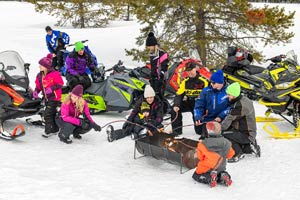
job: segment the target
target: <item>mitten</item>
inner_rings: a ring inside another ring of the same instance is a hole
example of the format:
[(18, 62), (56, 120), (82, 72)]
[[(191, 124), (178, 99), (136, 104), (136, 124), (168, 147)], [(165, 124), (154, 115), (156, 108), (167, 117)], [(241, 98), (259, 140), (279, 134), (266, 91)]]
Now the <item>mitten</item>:
[(102, 130), (101, 127), (102, 126), (97, 125), (99, 124), (93, 123), (92, 124), (92, 128), (96, 131), (100, 132)]
[(34, 99), (38, 99), (39, 98), (38, 94), (40, 94), (35, 90), (32, 94)]
[(51, 94), (52, 93), (52, 89), (49, 87), (50, 88), (46, 88), (45, 91), (46, 94)]

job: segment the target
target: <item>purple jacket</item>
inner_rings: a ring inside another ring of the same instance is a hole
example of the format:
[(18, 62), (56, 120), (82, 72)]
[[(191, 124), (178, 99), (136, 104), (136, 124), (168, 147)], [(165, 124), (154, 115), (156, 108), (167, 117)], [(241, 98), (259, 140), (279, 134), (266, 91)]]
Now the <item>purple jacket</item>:
[(84, 52), (84, 53), (82, 56), (77, 53), (78, 52), (73, 51), (67, 56), (66, 61), (66, 66), (67, 72), (71, 74), (72, 75), (81, 75), (85, 74), (85, 70), (87, 67), (90, 68), (91, 71), (93, 71), (95, 67), (95, 65), (91, 57), (88, 53)]
[[(77, 112), (76, 113), (75, 106), (71, 101), (69, 104), (63, 103), (61, 106), (61, 117), (63, 121), (68, 122), (77, 126), (81, 125), (80, 124), (79, 116), (83, 113)], [(83, 111), (89, 120), (90, 122), (94, 123), (94, 122), (90, 114), (88, 106), (86, 102), (84, 102), (84, 107)]]

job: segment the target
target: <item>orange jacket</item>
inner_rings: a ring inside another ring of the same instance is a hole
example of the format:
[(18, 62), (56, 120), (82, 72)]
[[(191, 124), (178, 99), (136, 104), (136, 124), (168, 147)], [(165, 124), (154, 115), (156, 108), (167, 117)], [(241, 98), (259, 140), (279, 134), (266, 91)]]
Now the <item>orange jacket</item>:
[[(209, 151), (204, 144), (200, 141), (197, 146), (197, 156), (199, 160), (196, 170), (197, 175), (198, 174), (202, 174), (207, 172), (210, 170), (217, 170), (223, 162), (227, 162), (226, 160), (217, 153), (212, 151)], [(231, 146), (230, 147), (227, 156), (228, 159), (232, 158), (235, 153)]]

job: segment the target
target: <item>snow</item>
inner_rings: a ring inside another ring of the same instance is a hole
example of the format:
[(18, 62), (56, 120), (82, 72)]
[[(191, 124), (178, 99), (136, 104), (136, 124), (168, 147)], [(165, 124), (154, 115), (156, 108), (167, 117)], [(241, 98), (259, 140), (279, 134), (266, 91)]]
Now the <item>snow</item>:
[[(298, 199), (300, 194), (299, 173), (300, 160), (298, 155), (300, 151), (300, 140), (276, 140), (269, 137), (262, 128), (265, 123), (258, 123), (258, 134), (257, 139), (262, 149), (262, 158), (257, 158), (250, 155), (240, 162), (227, 164), (227, 169), (232, 176), (233, 182), (232, 186), (228, 188), (221, 186), (211, 189), (207, 186), (195, 182), (192, 178), (193, 169), (181, 175), (179, 166), (148, 157), (133, 160), (134, 143), (129, 137), (112, 143), (107, 142), (105, 130), (100, 133), (92, 131), (83, 136), (82, 140), (73, 140), (73, 144), (69, 145), (60, 142), (56, 136), (47, 139), (40, 137), (44, 129), (26, 125), (26, 135), (13, 141), (0, 140), (1, 161), (0, 170), (0, 199), (20, 199), (24, 200), (41, 199), (45, 200), (60, 199), (84, 200), (101, 199), (166, 199), (222, 199), (227, 200), (242, 199), (246, 200), (265, 199), (277, 200), (286, 199)], [(55, 19), (45, 14), (36, 13), (32, 4), (21, 2), (2, 2), (0, 4), (0, 14), (1, 40), (0, 51), (11, 50), (18, 51), (25, 61), (31, 63), (30, 75), (32, 88), (34, 84), (34, 79), (38, 71), (38, 60), (47, 54), (44, 26), (48, 25), (68, 33), (71, 37), (72, 43), (78, 40), (89, 39), (88, 45), (104, 65), (111, 66), (121, 59), (128, 66), (137, 66), (142, 64), (131, 61), (131, 57), (126, 57), (123, 49), (135, 47), (135, 39), (139, 34), (139, 25), (134, 21), (125, 22), (121, 21), (115, 22), (107, 28), (89, 29), (74, 29), (70, 27), (54, 27)], [(289, 10), (297, 10), (294, 30), (297, 31), (292, 44), (265, 48), (264, 53), (271, 56), (287, 52), (292, 48), (299, 54), (299, 4), (286, 4), (285, 7)], [(92, 117), (102, 126), (107, 123), (116, 120), (124, 119), (128, 112), (118, 113), (110, 112)], [(23, 118), (4, 122), (8, 130), (20, 123), (26, 124)], [(199, 137), (193, 133), (193, 127), (184, 127), (184, 136), (194, 139)], [(281, 130), (292, 131), (293, 127), (285, 121), (275, 123)], [(263, 115), (266, 108), (255, 102), (256, 115)], [(191, 115), (187, 113), (184, 117), (184, 124), (191, 124)], [(114, 128), (119, 128), (122, 124), (116, 123)]]

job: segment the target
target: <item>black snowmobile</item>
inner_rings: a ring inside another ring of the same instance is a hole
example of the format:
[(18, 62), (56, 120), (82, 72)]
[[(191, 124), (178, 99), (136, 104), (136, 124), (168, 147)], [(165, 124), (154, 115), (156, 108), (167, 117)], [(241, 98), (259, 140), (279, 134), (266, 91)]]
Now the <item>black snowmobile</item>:
[[(300, 96), (300, 76), (297, 72), (298, 66), (298, 62), (296, 56), (291, 52), (287, 55), (285, 61), (282, 60), (283, 56), (279, 56), (269, 59), (273, 62), (266, 68), (249, 64), (253, 61), (253, 59), (251, 54), (244, 50), (234, 47), (228, 47), (228, 57), (226, 66), (223, 68), (225, 80), (230, 83), (235, 82), (239, 82), (243, 93), (253, 100), (257, 100), (268, 108), (266, 112), (267, 117), (271, 113), (278, 114), (294, 126), (299, 128)], [(288, 120), (284, 115), (293, 116), (293, 121)], [(293, 70), (289, 70), (292, 68), (293, 66)]]
[[(143, 94), (145, 85), (149, 84), (147, 80), (140, 77), (140, 74), (135, 70), (126, 68), (120, 60), (118, 63), (109, 69), (105, 70), (105, 68), (100, 66), (100, 67), (96, 69), (92, 76), (93, 81), (91, 86), (84, 91), (83, 97), (87, 102), (90, 110), (92, 114), (108, 111), (116, 111), (120, 112), (128, 110), (132, 108), (137, 97)], [(63, 89), (63, 99), (69, 89)], [(109, 76), (105, 77), (106, 72), (111, 72)]]
[(41, 104), (40, 100), (32, 100), (32, 91), (30, 90), (29, 83), (28, 73), (30, 64), (24, 62), (20, 55), (14, 51), (5, 51), (0, 53), (0, 137), (9, 140), (16, 138), (25, 134), (25, 128), (21, 125), (16, 126), (12, 132), (10, 133), (4, 130), (3, 124), (6, 120), (19, 118), (34, 115), (39, 112), (41, 108)]

